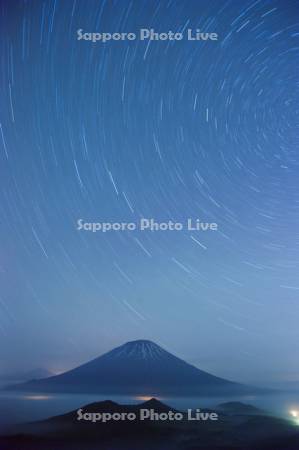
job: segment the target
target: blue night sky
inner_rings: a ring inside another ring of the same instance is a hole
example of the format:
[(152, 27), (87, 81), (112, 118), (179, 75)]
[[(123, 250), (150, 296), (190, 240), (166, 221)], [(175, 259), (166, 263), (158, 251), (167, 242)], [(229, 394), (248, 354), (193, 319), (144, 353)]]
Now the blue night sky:
[[(69, 369), (129, 340), (150, 339), (191, 363), (214, 374), (238, 381), (299, 381), (299, 287), (298, 274), (299, 258), (298, 111), (298, 0), (247, 1), (186, 0), (152, 1), (50, 0), (4, 1), (0, 3), (1, 54), (0, 93), (0, 231), (1, 235), (0, 270), (0, 373), (44, 367), (57, 372)], [(142, 218), (152, 218), (157, 221), (185, 221), (189, 218), (218, 223), (218, 231), (130, 231), (98, 233), (76, 230), (79, 218), (86, 222), (137, 222)], [(188, 28), (218, 34), (218, 41), (149, 41), (133, 40), (102, 42), (78, 41), (76, 32), (139, 32), (139, 28), (153, 28), (159, 32), (177, 31), (185, 33)]]

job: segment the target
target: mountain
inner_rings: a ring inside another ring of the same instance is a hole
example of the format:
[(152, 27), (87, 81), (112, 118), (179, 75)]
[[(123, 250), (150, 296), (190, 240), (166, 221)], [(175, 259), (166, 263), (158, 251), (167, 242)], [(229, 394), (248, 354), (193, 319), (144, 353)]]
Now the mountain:
[(25, 372), (14, 372), (2, 374), (0, 374), (0, 381), (5, 381), (7, 382), (8, 380), (18, 382), (23, 382), (36, 379), (47, 378), (53, 375), (53, 373), (46, 369), (42, 368), (38, 368)]
[(132, 395), (132, 394), (141, 396), (145, 395), (158, 396), (167, 394), (174, 395), (218, 395), (248, 393), (256, 390), (212, 375), (189, 364), (168, 352), (153, 342), (146, 340), (137, 340), (125, 344), (91, 361), (65, 373), (42, 380), (36, 380), (10, 387), (10, 389), (45, 392), (87, 392)]
[[(182, 420), (140, 420), (140, 410), (154, 410), (155, 414), (159, 414), (179, 411), (153, 398), (151, 400), (138, 404), (124, 405), (108, 400), (90, 404), (64, 414), (36, 422), (15, 425), (12, 429), (7, 431), (5, 436), (0, 436), (0, 448), (7, 450), (51, 450), (55, 449), (66, 450), (97, 450), (102, 447), (111, 450), (179, 450), (253, 450), (298, 450), (298, 444), (299, 440), (298, 427), (286, 420), (266, 415), (261, 415), (259, 409), (256, 416), (250, 406), (239, 403), (228, 403), (229, 415), (225, 411), (200, 409), (202, 413), (214, 412), (218, 413), (218, 420), (189, 421), (186, 412), (182, 412)], [(100, 420), (99, 415), (105, 413), (124, 415), (124, 420), (108, 420), (104, 422)], [(78, 420), (78, 415), (80, 410), (84, 412), (85, 420)], [(128, 414), (135, 415), (136, 419), (128, 420)], [(97, 413), (97, 422), (91, 422)], [(238, 410), (244, 411), (241, 415)]]
[[(157, 413), (167, 413), (170, 411), (177, 412), (179, 411), (169, 406), (154, 398), (148, 400), (138, 404), (119, 404), (113, 401), (109, 400), (102, 401), (100, 402), (96, 402), (83, 406), (84, 413), (109, 413), (113, 414), (117, 412), (118, 413), (135, 413), (137, 418), (139, 418), (141, 409), (153, 409)], [(47, 419), (36, 422), (32, 422), (31, 425), (36, 426), (36, 424), (61, 424), (69, 422), (73, 423), (78, 424), (77, 418), (78, 414), (78, 409), (61, 415), (54, 416)], [(84, 420), (82, 423), (84, 424)]]
[(227, 414), (232, 414), (236, 415), (236, 414), (257, 415), (262, 414), (267, 416), (267, 412), (254, 406), (235, 401), (231, 402), (228, 402), (219, 404), (216, 408), (223, 412)]

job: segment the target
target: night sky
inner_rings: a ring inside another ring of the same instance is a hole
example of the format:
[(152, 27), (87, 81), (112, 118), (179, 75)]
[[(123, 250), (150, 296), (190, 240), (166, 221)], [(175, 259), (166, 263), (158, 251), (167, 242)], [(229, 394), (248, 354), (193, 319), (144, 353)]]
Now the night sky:
[[(299, 208), (298, 107), (298, 0), (250, 1), (191, 0), (75, 1), (2, 0), (0, 9), (1, 51), (0, 96), (0, 283), (0, 373), (42, 367), (58, 372), (69, 369), (129, 340), (150, 339), (189, 362), (214, 374), (238, 381), (299, 381), (299, 279)], [(87, 222), (136, 222), (143, 218), (152, 218), (157, 221), (185, 221), (189, 218), (218, 223), (218, 231), (129, 231), (102, 233), (76, 230), (79, 218)], [(218, 41), (127, 41), (94, 42), (77, 39), (77, 29), (87, 32), (139, 32), (139, 28), (153, 28), (159, 32), (177, 31), (185, 34), (188, 28), (218, 34)]]

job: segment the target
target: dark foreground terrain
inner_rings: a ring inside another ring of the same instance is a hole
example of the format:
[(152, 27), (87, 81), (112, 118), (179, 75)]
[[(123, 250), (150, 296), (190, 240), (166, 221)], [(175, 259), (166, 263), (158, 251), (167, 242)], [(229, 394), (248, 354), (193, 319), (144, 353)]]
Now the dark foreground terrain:
[(54, 417), (44, 421), (15, 426), (10, 435), (0, 437), (0, 450), (299, 450), (299, 428), (288, 421), (273, 417), (262, 411), (250, 406), (239, 403), (228, 403), (220, 405), (216, 411), (219, 417), (218, 421), (188, 421), (185, 413), (183, 421), (139, 421), (140, 409), (153, 409), (157, 412), (166, 412), (175, 410), (154, 399), (137, 405), (122, 405), (109, 401), (94, 403), (83, 407), (84, 412), (92, 413), (111, 412), (134, 412), (138, 418), (134, 421), (111, 421), (104, 423), (78, 420), (77, 410), (63, 415)]

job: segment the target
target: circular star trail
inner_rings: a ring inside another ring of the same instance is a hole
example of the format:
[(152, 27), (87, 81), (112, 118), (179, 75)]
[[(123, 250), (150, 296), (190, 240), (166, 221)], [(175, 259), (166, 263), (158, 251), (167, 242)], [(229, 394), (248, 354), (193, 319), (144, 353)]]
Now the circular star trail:
[[(0, 310), (1, 358), (8, 369), (42, 366), (55, 370), (67, 369), (128, 340), (147, 338), (163, 345), (183, 358), (219, 375), (241, 380), (258, 377), (261, 370), (271, 378), (282, 375), (291, 379), (299, 369), (295, 356), (298, 352), (298, 223), (299, 209), (298, 186), (298, 2), (293, 0), (251, 1), (92, 1), (2, 1), (0, 10), (1, 30), (0, 189), (1, 237), (0, 275), (1, 279)], [(134, 232), (87, 233), (77, 231), (77, 221), (96, 222), (136, 222), (143, 218), (152, 218), (157, 221), (184, 222), (189, 218), (218, 223), (218, 231)], [(138, 33), (141, 28), (151, 28), (160, 33), (183, 33), (183, 40), (127, 40), (96, 42), (77, 39), (77, 31), (107, 33)], [(218, 34), (218, 41), (191, 41), (186, 39), (187, 29)]]

